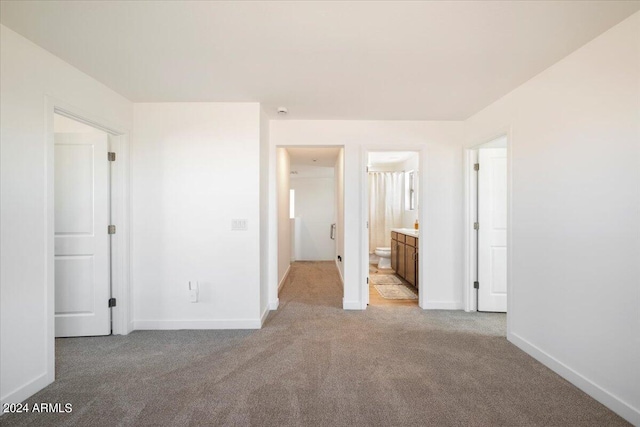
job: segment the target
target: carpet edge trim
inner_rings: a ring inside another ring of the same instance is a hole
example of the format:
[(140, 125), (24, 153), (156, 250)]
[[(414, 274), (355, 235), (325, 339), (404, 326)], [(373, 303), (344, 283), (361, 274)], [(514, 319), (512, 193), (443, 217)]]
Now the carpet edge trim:
[(291, 270), (291, 262), (288, 267), (278, 285), (278, 293), (279, 293), (288, 277), (289, 274)]
[(344, 281), (339, 265), (338, 261), (336, 258), (335, 262), (338, 273), (339, 278), (343, 288), (344, 288)]

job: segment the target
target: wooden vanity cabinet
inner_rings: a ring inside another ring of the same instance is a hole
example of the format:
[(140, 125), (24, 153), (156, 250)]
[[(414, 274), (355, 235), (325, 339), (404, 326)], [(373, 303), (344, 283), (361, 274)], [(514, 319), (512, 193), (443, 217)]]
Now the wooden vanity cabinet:
[(393, 232), (391, 232), (391, 267), (396, 273), (398, 270), (398, 245), (397, 234), (399, 233)]
[(398, 240), (398, 264), (396, 272), (399, 276), (404, 278), (406, 274), (406, 247), (405, 243)]
[[(417, 239), (411, 237), (407, 237), (407, 242), (405, 245), (405, 272), (404, 279), (412, 285), (417, 287), (417, 264), (416, 260), (417, 254)], [(414, 239), (410, 243), (409, 239)]]
[(417, 288), (418, 286), (418, 238), (391, 231), (391, 267), (398, 275)]

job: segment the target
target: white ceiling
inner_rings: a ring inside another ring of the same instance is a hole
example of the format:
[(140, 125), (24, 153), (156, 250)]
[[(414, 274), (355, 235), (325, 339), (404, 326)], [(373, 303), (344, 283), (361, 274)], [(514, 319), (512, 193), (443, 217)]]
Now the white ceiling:
[(317, 147), (286, 147), (290, 158), (291, 179), (304, 178), (329, 178), (334, 176), (334, 167), (340, 151), (341, 147)]
[(368, 164), (373, 166), (378, 165), (382, 165), (399, 163), (403, 162), (407, 160), (414, 155), (417, 155), (417, 152), (403, 151), (384, 151), (380, 152), (369, 152), (368, 157)]
[(178, 101), (260, 101), (272, 115), (278, 106), (289, 107), (289, 119), (358, 119), (459, 120), (470, 116), (640, 9), (640, 2), (619, 1), (389, 2), (356, 1), (352, 2), (221, 2), (109, 1), (1, 1), (1, 22), (133, 101), (138, 102)]
[(341, 148), (339, 147), (317, 147), (286, 147), (290, 157), (291, 170), (298, 166), (329, 167), (333, 168), (336, 162)]

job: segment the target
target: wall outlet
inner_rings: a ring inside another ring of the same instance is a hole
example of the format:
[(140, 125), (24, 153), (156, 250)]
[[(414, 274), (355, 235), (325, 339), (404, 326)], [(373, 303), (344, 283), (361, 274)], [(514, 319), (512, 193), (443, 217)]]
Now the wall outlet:
[(189, 301), (192, 303), (197, 303), (198, 301), (199, 286), (197, 281), (190, 281), (189, 284)]
[(231, 230), (236, 231), (246, 231), (248, 228), (248, 220), (246, 219), (232, 219)]
[(195, 303), (198, 302), (198, 291), (196, 290), (190, 290), (189, 293), (189, 298), (191, 303)]

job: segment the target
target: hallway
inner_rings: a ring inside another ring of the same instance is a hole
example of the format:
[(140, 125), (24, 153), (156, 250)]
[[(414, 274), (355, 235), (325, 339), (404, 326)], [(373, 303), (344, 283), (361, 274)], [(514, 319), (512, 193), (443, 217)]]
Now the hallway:
[(627, 426), (622, 419), (505, 340), (505, 315), (454, 311), (424, 311), (416, 307), (371, 307), (364, 311), (345, 311), (341, 309), (342, 289), (334, 262), (296, 262), (281, 292), (279, 310), (271, 312), (262, 330), (136, 331), (127, 336), (60, 339), (56, 341), (57, 381), (31, 398), (29, 402), (73, 403), (72, 414), (10, 414), (2, 417), (2, 426), (49, 425), (107, 426), (118, 425), (182, 426), (203, 425), (344, 426), (348, 425), (503, 426)]

